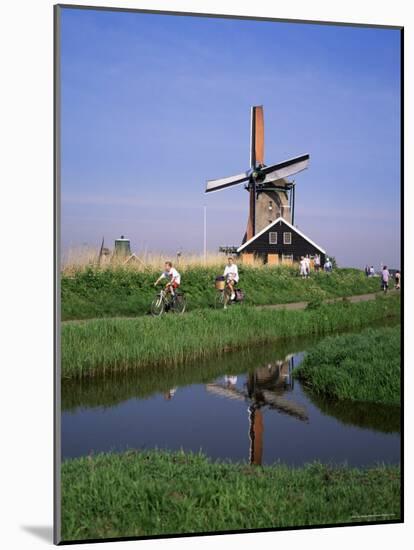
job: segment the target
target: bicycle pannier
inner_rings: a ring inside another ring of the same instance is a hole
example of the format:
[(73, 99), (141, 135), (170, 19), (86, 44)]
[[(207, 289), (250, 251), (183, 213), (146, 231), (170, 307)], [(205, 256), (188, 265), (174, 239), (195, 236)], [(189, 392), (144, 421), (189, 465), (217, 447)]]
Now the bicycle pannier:
[(217, 276), (215, 280), (215, 288), (218, 290), (224, 290), (225, 286), (225, 280), (224, 276)]
[(245, 295), (242, 289), (237, 289), (235, 291), (236, 296), (234, 301), (241, 302), (244, 300)]

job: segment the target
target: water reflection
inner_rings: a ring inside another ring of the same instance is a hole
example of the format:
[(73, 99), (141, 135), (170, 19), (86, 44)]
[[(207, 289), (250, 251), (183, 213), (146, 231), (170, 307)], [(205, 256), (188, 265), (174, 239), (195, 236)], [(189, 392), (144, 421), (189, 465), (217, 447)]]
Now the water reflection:
[(357, 402), (328, 400), (313, 394), (306, 388), (304, 391), (309, 400), (318, 407), (320, 411), (339, 420), (342, 424), (364, 428), (368, 428), (385, 433), (400, 433), (401, 415), (401, 410), (399, 406), (395, 405), (389, 405), (385, 406), (381, 404)]
[(264, 366), (256, 369), (248, 374), (243, 389), (237, 389), (237, 376), (224, 375), (224, 384), (216, 383), (207, 384), (206, 388), (210, 393), (233, 400), (240, 400), (248, 403), (249, 435), (250, 444), (249, 455), (249, 464), (262, 465), (264, 431), (263, 408), (267, 407), (268, 409), (292, 416), (302, 421), (308, 421), (308, 415), (305, 406), (285, 397), (285, 393), (293, 390), (294, 380), (292, 375), (293, 365), (293, 355), (289, 354), (284, 360), (278, 360), (273, 363), (268, 363)]
[(88, 380), (62, 385), (62, 457), (80, 456), (93, 452), (114, 450), (154, 448), (193, 451), (202, 451), (213, 458), (248, 461), (256, 465), (280, 461), (296, 465), (316, 460), (324, 462), (346, 462), (356, 466), (382, 462), (399, 462), (399, 407), (381, 407), (364, 403), (347, 403), (329, 402), (311, 395), (291, 375), (303, 357), (303, 352), (297, 352), (314, 344), (317, 339), (307, 339), (225, 355), (163, 371), (150, 369), (118, 377), (113, 375), (99, 380)]
[(285, 357), (307, 348), (317, 342), (318, 338), (299, 338), (280, 343), (276, 346), (263, 346), (258, 349), (253, 348), (200, 360), (196, 362), (188, 362), (172, 368), (168, 366), (141, 368), (135, 371), (131, 369), (127, 374), (123, 373), (119, 375), (111, 373), (99, 378), (90, 378), (73, 381), (65, 381), (62, 385), (62, 411), (73, 411), (80, 408), (101, 406), (110, 407), (131, 398), (147, 398), (159, 393), (166, 395), (173, 389), (173, 393), (178, 389), (189, 385), (208, 383), (227, 373), (228, 377), (240, 375), (252, 370), (259, 365), (264, 365), (277, 361), (284, 361)]
[(166, 393), (165, 391), (164, 397), (166, 400), (170, 400), (174, 397), (177, 390), (176, 386), (175, 388), (170, 388)]

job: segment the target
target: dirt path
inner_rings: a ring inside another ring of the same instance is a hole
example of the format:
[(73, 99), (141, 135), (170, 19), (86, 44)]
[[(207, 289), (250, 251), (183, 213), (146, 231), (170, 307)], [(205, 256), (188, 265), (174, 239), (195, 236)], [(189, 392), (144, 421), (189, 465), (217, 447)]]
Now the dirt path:
[[(330, 304), (337, 302), (341, 302), (343, 299), (347, 299), (350, 303), (355, 303), (374, 300), (378, 296), (383, 294), (383, 292), (376, 292), (374, 293), (364, 294), (345, 297), (332, 298), (324, 300), (323, 299), (323, 303)], [(282, 304), (256, 306), (262, 308), (269, 308), (281, 310), (281, 309), (294, 310), (301, 310), (305, 309), (309, 302), (301, 302), (290, 303)], [(390, 290), (389, 293), (392, 293), (396, 291)]]
[[(345, 299), (352, 303), (356, 303), (361, 302), (374, 300), (378, 296), (382, 295), (384, 293), (380, 291), (380, 292), (358, 295), (344, 297), (330, 298), (322, 301), (323, 303), (330, 304), (337, 302), (340, 302)], [(259, 305), (254, 307), (265, 309), (268, 308), (279, 310), (304, 310), (309, 303), (305, 301), (291, 303), (279, 304)], [(81, 323), (105, 319), (112, 319), (133, 320), (144, 315), (140, 315), (134, 317), (126, 316), (91, 318), (87, 319), (71, 320), (63, 321), (62, 324), (66, 324)], [(388, 294), (398, 292), (394, 290), (389, 290)]]

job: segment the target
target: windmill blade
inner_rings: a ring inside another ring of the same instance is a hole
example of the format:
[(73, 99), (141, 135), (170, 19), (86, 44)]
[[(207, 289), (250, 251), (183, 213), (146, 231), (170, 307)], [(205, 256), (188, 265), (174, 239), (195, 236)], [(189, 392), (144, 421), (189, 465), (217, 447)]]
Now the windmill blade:
[(217, 179), (213, 180), (208, 180), (206, 186), (205, 193), (216, 191), (232, 186), (240, 184), (249, 181), (249, 172), (245, 172), (240, 174), (224, 178)]
[(263, 106), (253, 106), (251, 109), (251, 130), (250, 153), (250, 164), (251, 168), (255, 168), (258, 165), (264, 164), (264, 117)]
[(262, 393), (264, 398), (265, 404), (269, 406), (270, 408), (294, 417), (300, 419), (298, 420), (306, 421), (309, 419), (306, 407), (300, 404), (294, 402), (287, 398), (272, 391), (268, 390), (263, 390)]
[(306, 154), (282, 162), (277, 164), (265, 167), (260, 171), (267, 175), (263, 183), (267, 183), (288, 177), (293, 175), (307, 168), (308, 167), (310, 155)]
[(233, 400), (246, 401), (246, 396), (243, 392), (236, 388), (228, 387), (222, 385), (217, 383), (210, 383), (205, 385), (208, 392), (212, 393), (221, 397), (226, 397)]

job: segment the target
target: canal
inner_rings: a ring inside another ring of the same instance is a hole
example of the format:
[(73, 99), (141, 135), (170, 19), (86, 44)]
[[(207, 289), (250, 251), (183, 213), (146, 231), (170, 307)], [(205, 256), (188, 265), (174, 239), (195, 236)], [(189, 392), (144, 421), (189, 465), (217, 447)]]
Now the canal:
[(131, 370), (129, 374), (65, 383), (62, 387), (62, 459), (110, 451), (159, 449), (201, 452), (214, 459), (262, 464), (280, 462), (298, 466), (317, 460), (326, 463), (366, 466), (381, 463), (400, 463), (400, 408), (361, 403), (331, 402), (312, 396), (292, 374), (317, 338), (296, 340), (241, 352), (234, 352), (174, 368)]

